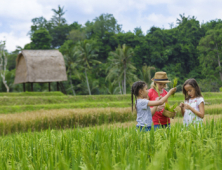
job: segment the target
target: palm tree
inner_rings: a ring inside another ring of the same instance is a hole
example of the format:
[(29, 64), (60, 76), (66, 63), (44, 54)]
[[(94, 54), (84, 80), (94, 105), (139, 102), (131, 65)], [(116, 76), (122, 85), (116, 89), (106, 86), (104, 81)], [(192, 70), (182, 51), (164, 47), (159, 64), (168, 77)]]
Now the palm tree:
[(118, 82), (120, 87), (120, 82), (122, 81), (123, 90), (123, 94), (126, 94), (126, 83), (130, 83), (136, 79), (137, 79), (136, 75), (133, 73), (136, 69), (131, 62), (131, 59), (134, 53), (133, 54), (133, 49), (123, 44), (122, 49), (121, 46), (117, 46), (119, 47), (115, 50), (117, 51), (111, 52), (109, 54), (110, 56), (108, 60), (109, 60), (110, 65), (109, 70), (109, 72), (107, 76), (108, 79), (111, 79), (111, 77), (116, 77), (114, 81), (114, 82)]
[(73, 94), (74, 95), (76, 95), (72, 81), (72, 74), (76, 76), (80, 79), (81, 77), (81, 75), (78, 68), (78, 64), (74, 61), (76, 61), (76, 56), (73, 54), (75, 54), (73, 50), (74, 49), (69, 49), (67, 46), (66, 54), (65, 52), (64, 58), (67, 69), (67, 72), (71, 87)]
[(106, 79), (107, 80), (110, 82), (112, 82), (112, 86), (116, 85), (117, 83), (118, 85), (119, 93), (122, 94), (122, 86), (121, 88), (122, 77), (120, 75), (120, 69), (116, 67), (113, 67), (112, 63), (111, 65), (112, 61), (108, 59), (110, 64), (109, 67), (108, 66), (106, 72), (108, 72)]
[(150, 85), (151, 83), (151, 71), (157, 69), (155, 67), (151, 66), (147, 66), (146, 62), (142, 68), (142, 72), (143, 80), (144, 81), (148, 84), (146, 85)]
[(92, 68), (90, 67), (93, 66), (97, 64), (100, 64), (101, 62), (97, 60), (94, 59), (97, 58), (98, 54), (95, 53), (99, 51), (98, 50), (97, 47), (93, 44), (95, 43), (90, 43), (86, 40), (85, 40), (77, 43), (77, 45), (74, 50), (76, 52), (73, 54), (77, 56), (77, 60), (76, 61), (79, 65), (79, 66), (83, 67), (85, 75), (87, 86), (89, 94), (90, 96), (91, 94), (91, 92), (87, 75), (87, 70)]
[(65, 13), (64, 8), (64, 7), (61, 8), (59, 4), (58, 9), (59, 10), (53, 9), (52, 10), (55, 14), (52, 18), (51, 20), (53, 24), (54, 22), (55, 26), (60, 26), (61, 24), (65, 24), (66, 23), (66, 19), (62, 17)]

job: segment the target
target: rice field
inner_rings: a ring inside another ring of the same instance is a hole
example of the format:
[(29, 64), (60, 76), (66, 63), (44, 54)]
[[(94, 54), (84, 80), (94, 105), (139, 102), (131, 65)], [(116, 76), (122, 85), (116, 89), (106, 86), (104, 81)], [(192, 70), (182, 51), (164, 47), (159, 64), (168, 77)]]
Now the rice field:
[[(179, 111), (176, 118), (171, 119), (171, 129), (159, 129), (154, 131), (153, 127), (150, 132), (140, 132), (136, 130), (136, 112), (132, 114), (130, 104), (130, 95), (117, 96), (65, 96), (60, 93), (41, 93), (26, 93), (14, 94), (0, 94), (0, 169), (40, 170), (53, 169), (61, 169), (102, 170), (143, 169), (166, 170), (164, 169), (181, 170), (195, 170), (203, 169), (209, 170), (222, 169), (222, 93), (204, 93), (206, 103), (205, 110), (204, 124), (199, 127), (184, 127), (182, 123), (183, 119)], [(170, 104), (183, 101), (183, 94), (176, 94), (174, 98), (169, 99)]]
[(127, 127), (112, 127), (108, 126), (84, 128), (77, 128), (65, 130), (48, 130), (40, 132), (32, 132), (9, 135), (0, 137), (0, 166), (3, 169), (19, 169), (24, 170), (28, 169), (32, 170), (37, 169), (39, 170), (44, 169), (82, 169), (87, 170), (96, 169), (101, 170), (108, 169), (127, 169), (132, 170), (139, 169), (156, 169), (160, 170), (171, 169), (175, 170), (196, 169), (204, 169), (213, 170), (222, 168), (222, 119), (215, 121), (208, 121), (201, 127), (193, 127), (185, 128), (181, 123), (176, 123), (170, 129), (160, 129), (156, 131), (152, 130), (147, 133), (136, 131), (135, 126)]

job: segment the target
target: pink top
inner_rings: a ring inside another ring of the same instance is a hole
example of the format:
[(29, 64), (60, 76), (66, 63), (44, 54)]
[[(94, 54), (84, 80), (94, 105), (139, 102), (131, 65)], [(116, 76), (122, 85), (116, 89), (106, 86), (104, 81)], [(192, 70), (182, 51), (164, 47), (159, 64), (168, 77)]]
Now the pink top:
[[(162, 125), (169, 124), (170, 122), (170, 118), (163, 116), (162, 114), (164, 110), (164, 109), (160, 111), (158, 111), (160, 112), (156, 111), (152, 118), (154, 125)], [(155, 89), (151, 88), (150, 90), (149, 88), (149, 94), (148, 92), (149, 99), (150, 101), (154, 101), (158, 99), (159, 95), (158, 97), (158, 94)], [(164, 97), (167, 93), (167, 91), (163, 89), (163, 93), (160, 94), (160, 96)]]

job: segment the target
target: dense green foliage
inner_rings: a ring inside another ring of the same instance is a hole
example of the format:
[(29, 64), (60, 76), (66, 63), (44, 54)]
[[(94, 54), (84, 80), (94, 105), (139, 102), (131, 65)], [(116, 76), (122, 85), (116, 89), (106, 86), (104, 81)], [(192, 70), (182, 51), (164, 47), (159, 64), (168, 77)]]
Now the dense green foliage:
[[(59, 49), (63, 54), (66, 61), (67, 72), (69, 80), (64, 83), (65, 88), (69, 94), (114, 94), (129, 93), (131, 83), (135, 80), (133, 76), (150, 83), (150, 77), (154, 76), (154, 71), (166, 71), (170, 79), (178, 78), (178, 84), (182, 85), (185, 80), (189, 78), (195, 78), (200, 86), (202, 91), (218, 91), (222, 84), (221, 58), (222, 38), (222, 21), (219, 19), (200, 24), (196, 18), (183, 15), (178, 16), (176, 26), (169, 29), (160, 28), (153, 26), (145, 33), (138, 27), (134, 29), (134, 32), (124, 32), (120, 25), (112, 14), (103, 14), (91, 21), (87, 21), (84, 26), (75, 22), (68, 24), (64, 17), (65, 11), (64, 7), (59, 6), (58, 9), (53, 9), (54, 14), (51, 20), (47, 20), (43, 17), (36, 18), (32, 19), (32, 25), (29, 34), (32, 42), (24, 47), (26, 49), (43, 49), (47, 48), (54, 49)], [(10, 91), (22, 91), (22, 85), (13, 85), (16, 54), (23, 48), (19, 47), (9, 55), (8, 72), (6, 75), (6, 79), (10, 87)], [(131, 49), (129, 60), (123, 60), (122, 64), (114, 58), (113, 54), (118, 53), (119, 47), (123, 47), (124, 43), (127, 48)], [(84, 62), (79, 60), (82, 56), (92, 51), (92, 58)], [(47, 86), (37, 84), (33, 87), (35, 91), (47, 90)], [(124, 68), (129, 70), (123, 75), (124, 62), (130, 63)], [(1, 80), (0, 85), (0, 91), (6, 91)], [(85, 43), (93, 50), (81, 48)], [(86, 66), (87, 62), (96, 63), (98, 64), (90, 64)], [(56, 89), (56, 85), (52, 85), (52, 89)], [(181, 86), (179, 86), (177, 91), (181, 91)], [(116, 60), (119, 64), (115, 65)]]
[(165, 129), (160, 129), (156, 131), (151, 130), (147, 133), (135, 131), (135, 127), (127, 128), (116, 128), (100, 127), (81, 129), (77, 128), (61, 131), (49, 130), (41, 132), (25, 133), (16, 134), (8, 136), (4, 136), (0, 138), (0, 166), (4, 169), (92, 169), (105, 169), (109, 170), (114, 169), (160, 169), (178, 169), (182, 170), (191, 169), (204, 169), (213, 170), (222, 168), (222, 136), (221, 129), (222, 119), (215, 122), (211, 121), (201, 127), (192, 127), (186, 128), (179, 123), (171, 127), (171, 130)]

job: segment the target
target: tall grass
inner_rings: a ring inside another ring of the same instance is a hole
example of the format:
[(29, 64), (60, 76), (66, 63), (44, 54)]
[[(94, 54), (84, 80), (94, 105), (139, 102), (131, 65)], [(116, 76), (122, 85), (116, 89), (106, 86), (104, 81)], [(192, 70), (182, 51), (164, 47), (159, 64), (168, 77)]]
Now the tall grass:
[(186, 128), (180, 124), (173, 125), (170, 130), (166, 129), (160, 129), (156, 131), (152, 130), (146, 133), (136, 131), (135, 127), (131, 128), (110, 128), (106, 127), (102, 128), (97, 127), (93, 128), (82, 129), (76, 128), (72, 130), (59, 131), (49, 130), (42, 132), (26, 133), (0, 137), (0, 167), (3, 169), (63, 169), (92, 169), (105, 170), (118, 169), (139, 170), (150, 169), (167, 170), (165, 169), (180, 170), (205, 169), (209, 170), (222, 169), (222, 136), (221, 129), (222, 119), (216, 122), (212, 121), (205, 124), (201, 127), (192, 127)]
[(13, 133), (18, 132), (25, 132), (29, 130), (34, 131), (38, 131), (48, 129), (49, 127), (55, 129), (61, 129), (76, 127), (83, 127), (99, 125), (106, 123), (110, 123), (121, 122), (136, 120), (136, 114), (132, 114), (130, 108), (101, 108), (99, 109), (72, 109), (50, 110), (46, 111), (42, 110), (33, 112), (26, 112), (18, 114), (4, 114), (0, 115), (0, 135)]
[[(0, 114), (0, 135), (4, 134), (8, 134), (18, 132), (25, 132), (29, 130), (36, 131), (42, 130), (50, 128), (56, 129), (63, 128), (61, 129), (67, 128), (71, 128), (74, 126), (83, 127), (99, 125), (106, 123), (124, 122), (129, 121), (136, 121), (136, 113), (132, 114), (131, 111), (131, 107), (125, 108), (95, 108), (75, 109), (71, 109), (49, 110), (42, 110), (30, 112), (26, 112), (14, 114)], [(216, 115), (222, 113), (222, 105), (214, 105), (210, 106), (205, 106), (205, 115)], [(180, 112), (177, 112), (177, 118), (182, 116)], [(203, 119), (207, 119), (206, 117)]]

